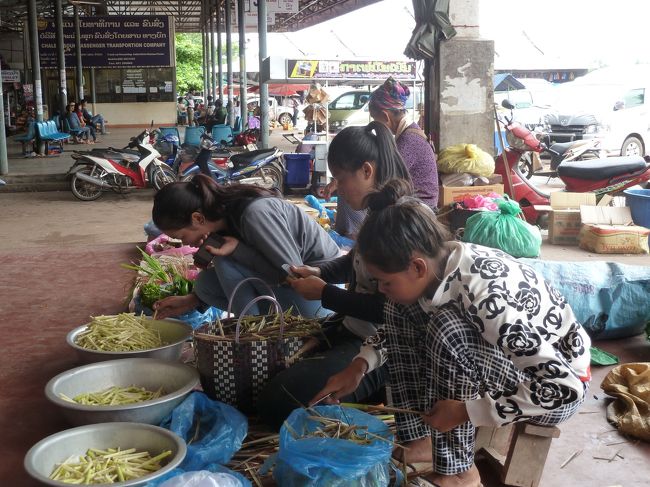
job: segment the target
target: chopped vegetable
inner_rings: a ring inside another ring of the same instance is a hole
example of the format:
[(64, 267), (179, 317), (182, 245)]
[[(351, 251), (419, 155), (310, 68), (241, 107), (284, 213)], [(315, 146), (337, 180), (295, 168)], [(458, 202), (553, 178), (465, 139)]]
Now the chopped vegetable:
[(155, 391), (150, 391), (145, 388), (134, 386), (127, 387), (119, 387), (115, 386), (107, 388), (101, 391), (89, 393), (84, 393), (71, 398), (62, 393), (60, 395), (61, 398), (67, 401), (85, 405), (109, 406), (133, 404), (158, 398), (165, 394), (162, 387)]
[(164, 344), (158, 331), (150, 328), (149, 319), (143, 316), (136, 317), (134, 313), (122, 313), (118, 315), (93, 317), (92, 322), (88, 325), (87, 329), (79, 334), (76, 339), (76, 344), (83, 348), (101, 351), (133, 351), (153, 349), (160, 347)]
[(135, 448), (123, 450), (119, 448), (109, 448), (105, 450), (91, 449), (87, 450), (84, 456), (73, 456), (61, 463), (56, 465), (53, 471), (50, 475), (50, 479), (71, 484), (81, 484), (85, 485), (122, 482), (139, 478), (152, 473), (162, 468), (161, 461), (172, 454), (171, 450), (166, 450), (153, 458), (149, 452), (137, 452)]
[[(271, 314), (266, 316), (246, 316), (241, 319), (240, 332), (240, 338), (252, 338), (261, 339), (278, 338), (280, 335), (280, 316), (277, 314)], [(289, 308), (283, 315), (284, 323), (283, 336), (287, 337), (292, 336), (304, 336), (322, 331), (319, 319), (310, 319), (297, 316), (292, 314), (292, 308)], [(230, 319), (228, 325), (224, 326), (218, 319), (215, 328), (221, 336), (228, 337), (234, 337), (236, 332), (236, 327), (237, 319)]]

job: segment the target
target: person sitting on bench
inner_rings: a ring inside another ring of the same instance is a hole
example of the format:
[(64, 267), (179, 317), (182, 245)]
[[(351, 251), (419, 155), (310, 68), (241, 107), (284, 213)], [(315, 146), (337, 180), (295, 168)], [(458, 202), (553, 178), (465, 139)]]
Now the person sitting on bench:
[(72, 102), (67, 105), (66, 110), (66, 119), (68, 123), (71, 134), (76, 143), (90, 143), (89, 140), (90, 131), (89, 127), (82, 127), (79, 121), (75, 108), (76, 102)]
[(98, 114), (93, 116), (91, 112), (87, 108), (87, 100), (84, 99), (80, 101), (80, 106), (82, 113), (84, 119), (87, 125), (95, 127), (95, 124), (100, 124), (100, 130), (102, 135), (109, 134), (106, 130), (106, 121), (102, 115)]

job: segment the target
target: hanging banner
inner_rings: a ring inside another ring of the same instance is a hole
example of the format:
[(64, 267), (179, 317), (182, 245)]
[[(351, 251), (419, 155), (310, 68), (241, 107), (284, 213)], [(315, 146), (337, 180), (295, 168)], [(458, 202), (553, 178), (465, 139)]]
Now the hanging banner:
[(1, 79), (3, 83), (9, 83), (20, 82), (20, 71), (18, 70), (9, 70), (3, 69), (1, 73)]
[(390, 76), (399, 80), (416, 80), (416, 63), (412, 61), (358, 61), (304, 60), (287, 60), (287, 79), (296, 79), (334, 80), (339, 79), (385, 79)]
[[(80, 27), (82, 62), (84, 68), (170, 67), (175, 65), (175, 59), (173, 37), (173, 18), (160, 15), (158, 16), (120, 16), (80, 17)], [(56, 29), (54, 19), (39, 19), (38, 26), (41, 68), (57, 68)], [(65, 58), (66, 66), (72, 67), (76, 66), (74, 26), (72, 17), (65, 17), (63, 21)]]

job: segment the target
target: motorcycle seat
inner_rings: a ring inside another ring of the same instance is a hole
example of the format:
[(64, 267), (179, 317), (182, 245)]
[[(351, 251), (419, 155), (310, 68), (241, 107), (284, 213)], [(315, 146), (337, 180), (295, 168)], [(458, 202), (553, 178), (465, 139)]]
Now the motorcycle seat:
[(253, 151), (245, 152), (238, 154), (233, 155), (230, 159), (233, 164), (237, 167), (246, 166), (258, 161), (266, 158), (274, 154), (276, 150), (274, 147), (269, 149), (261, 149)]
[(558, 166), (557, 171), (560, 177), (567, 177), (588, 180), (597, 180), (606, 179), (625, 174), (645, 170), (646, 166), (645, 160), (639, 156), (627, 156), (623, 157), (616, 157), (578, 161), (563, 162)]
[[(574, 145), (575, 145), (575, 142), (567, 142), (565, 143), (556, 143), (552, 144), (549, 148), (549, 150), (556, 152), (561, 156), (566, 152)], [(552, 155), (555, 157), (555, 154)]]

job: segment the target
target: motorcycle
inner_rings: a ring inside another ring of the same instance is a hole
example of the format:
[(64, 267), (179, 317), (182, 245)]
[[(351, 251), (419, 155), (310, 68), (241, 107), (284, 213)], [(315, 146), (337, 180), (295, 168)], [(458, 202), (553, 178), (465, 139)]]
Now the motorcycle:
[(227, 157), (218, 157), (213, 159), (213, 151), (218, 150), (223, 154), (223, 148), (221, 144), (215, 142), (209, 134), (202, 134), (201, 139), (200, 151), (195, 161), (186, 164), (181, 163), (179, 167), (179, 180), (184, 181), (189, 181), (196, 175), (202, 173), (209, 174), (220, 184), (240, 183), (245, 184), (253, 184), (270, 189), (275, 188), (282, 192), (286, 169), (284, 164), (282, 151), (276, 148), (256, 150), (231, 155)]
[(105, 190), (112, 190), (118, 193), (125, 193), (134, 188), (138, 189), (152, 187), (158, 190), (167, 184), (178, 179), (172, 168), (160, 161), (160, 153), (154, 149), (149, 131), (145, 130), (137, 136), (132, 138), (125, 149), (117, 150), (112, 148), (106, 149), (96, 149), (84, 152), (77, 152), (73, 154), (74, 163), (66, 175), (71, 177), (71, 189), (74, 196), (83, 201), (90, 201), (98, 199)]
[[(520, 124), (505, 116), (505, 124), (500, 118), (495, 108), (495, 116), (498, 130), (501, 131), (500, 125), (504, 125), (509, 146), (495, 157), (495, 173), (502, 176), (506, 193), (519, 203), (528, 223), (539, 224), (542, 213), (535, 209), (536, 205), (550, 205), (550, 196), (539, 189), (520, 172), (519, 163), (522, 155), (532, 152), (539, 153), (547, 149), (544, 143), (538, 140), (532, 132)], [(640, 156), (633, 156), (575, 161), (563, 161), (557, 167), (558, 177), (564, 182), (566, 191), (575, 192), (594, 192), (599, 197), (605, 194), (618, 193), (627, 188), (650, 180), (650, 163)], [(503, 107), (508, 108), (504, 100)]]

